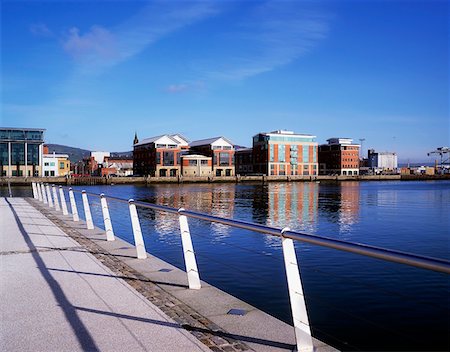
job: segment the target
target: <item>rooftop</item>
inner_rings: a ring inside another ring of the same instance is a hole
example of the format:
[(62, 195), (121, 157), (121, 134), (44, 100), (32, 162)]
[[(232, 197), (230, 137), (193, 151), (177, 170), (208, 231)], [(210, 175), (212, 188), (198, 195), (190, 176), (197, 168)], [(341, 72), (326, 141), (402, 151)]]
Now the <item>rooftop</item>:
[(198, 140), (191, 142), (189, 145), (192, 147), (205, 145), (209, 145), (215, 142), (220, 139), (222, 139), (231, 145), (233, 145), (233, 143), (229, 140), (226, 138), (222, 136), (218, 136), (220, 137), (215, 137), (206, 139)]
[(164, 137), (169, 138), (175, 145), (186, 144), (180, 141), (180, 138), (187, 142), (187, 140), (179, 134), (170, 135), (168, 134), (162, 134), (164, 135), (160, 135), (152, 137), (151, 137), (144, 139), (138, 143), (133, 146), (136, 146), (154, 143), (160, 139)]

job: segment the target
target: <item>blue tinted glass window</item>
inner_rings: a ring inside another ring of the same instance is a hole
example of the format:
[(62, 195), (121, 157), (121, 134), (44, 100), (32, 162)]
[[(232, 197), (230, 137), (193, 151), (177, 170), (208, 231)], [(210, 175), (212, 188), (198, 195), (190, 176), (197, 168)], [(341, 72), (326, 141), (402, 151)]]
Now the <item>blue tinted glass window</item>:
[(24, 165), (25, 163), (25, 148), (24, 143), (12, 143), (11, 146), (11, 164), (14, 165)]
[(280, 162), (284, 162), (285, 160), (285, 145), (278, 145), (278, 161)]
[(309, 146), (303, 146), (303, 162), (305, 163), (307, 163), (311, 162), (309, 160)]
[(38, 165), (39, 163), (39, 145), (37, 144), (28, 144), (27, 147), (27, 164), (30, 165)]
[(9, 139), (9, 131), (7, 130), (0, 130), (0, 139)]
[(3, 165), (8, 165), (9, 162), (8, 157), (8, 144), (6, 143), (0, 143), (0, 164)]

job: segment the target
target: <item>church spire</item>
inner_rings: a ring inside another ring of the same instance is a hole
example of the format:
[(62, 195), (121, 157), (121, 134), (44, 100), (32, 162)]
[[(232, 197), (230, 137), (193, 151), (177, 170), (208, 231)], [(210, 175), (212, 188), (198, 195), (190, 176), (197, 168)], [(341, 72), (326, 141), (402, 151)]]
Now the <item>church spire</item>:
[(137, 136), (137, 132), (135, 132), (135, 134), (133, 144), (134, 145), (140, 142), (139, 141), (139, 140)]

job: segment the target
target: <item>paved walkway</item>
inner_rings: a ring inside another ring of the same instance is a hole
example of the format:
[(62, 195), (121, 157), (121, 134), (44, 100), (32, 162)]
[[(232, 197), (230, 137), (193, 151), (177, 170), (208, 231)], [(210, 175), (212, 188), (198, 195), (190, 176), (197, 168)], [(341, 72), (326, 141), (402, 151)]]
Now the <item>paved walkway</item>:
[(115, 277), (114, 274), (25, 200), (20, 198), (0, 198), (0, 351), (182, 351), (208, 351), (209, 349), (153, 305), (124, 281)]

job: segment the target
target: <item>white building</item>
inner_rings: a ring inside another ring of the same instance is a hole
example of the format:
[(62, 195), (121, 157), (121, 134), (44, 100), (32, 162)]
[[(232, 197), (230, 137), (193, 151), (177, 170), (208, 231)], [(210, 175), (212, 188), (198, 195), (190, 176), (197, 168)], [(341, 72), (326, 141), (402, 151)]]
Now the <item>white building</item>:
[(368, 152), (368, 161), (369, 167), (373, 172), (377, 174), (382, 173), (396, 173), (398, 168), (398, 163), (397, 154), (394, 152), (375, 152), (372, 148)]
[(67, 176), (70, 172), (70, 166), (69, 155), (65, 154), (58, 154), (54, 153), (52, 154), (43, 154), (43, 176)]

